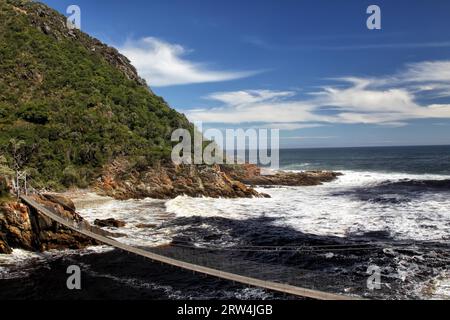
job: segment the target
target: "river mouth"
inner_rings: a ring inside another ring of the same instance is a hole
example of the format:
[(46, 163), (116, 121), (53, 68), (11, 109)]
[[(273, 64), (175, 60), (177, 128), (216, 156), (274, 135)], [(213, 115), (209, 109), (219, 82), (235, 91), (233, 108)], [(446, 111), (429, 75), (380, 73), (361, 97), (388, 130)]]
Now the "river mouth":
[[(116, 201), (110, 198), (96, 198), (94, 202), (84, 201), (83, 205), (76, 204), (82, 216), (92, 223), (95, 219), (114, 218), (126, 222), (125, 228), (107, 230), (126, 234), (119, 242), (192, 263), (259, 279), (279, 282), (322, 291), (372, 299), (448, 299), (450, 295), (448, 283), (449, 276), (450, 246), (448, 239), (450, 232), (450, 205), (447, 177), (362, 172), (346, 172), (337, 181), (314, 187), (281, 187), (260, 189), (272, 195), (271, 199), (219, 199), (180, 197), (167, 201), (148, 199), (140, 200)], [(0, 263), (0, 286), (18, 298), (22, 292), (21, 286), (30, 288), (25, 282), (37, 284), (33, 292), (56, 290), (54, 296), (63, 299), (74, 297), (65, 291), (66, 267), (74, 263), (80, 266), (86, 278), (86, 293), (75, 296), (81, 299), (95, 298), (97, 293), (106, 299), (210, 299), (289, 299), (294, 298), (259, 289), (245, 287), (221, 280), (198, 276), (104, 247), (98, 247), (92, 250), (57, 252)], [(379, 274), (378, 288), (370, 288), (371, 272), (376, 269)], [(120, 287), (127, 296), (121, 296)], [(46, 283), (45, 278), (54, 279)]]

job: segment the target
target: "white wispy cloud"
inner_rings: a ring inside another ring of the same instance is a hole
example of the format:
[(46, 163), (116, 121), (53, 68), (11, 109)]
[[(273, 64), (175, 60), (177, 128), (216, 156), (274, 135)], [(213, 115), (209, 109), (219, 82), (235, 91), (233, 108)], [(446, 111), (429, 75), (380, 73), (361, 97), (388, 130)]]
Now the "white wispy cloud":
[(404, 81), (425, 82), (445, 82), (450, 83), (450, 61), (427, 61), (418, 63), (409, 64), (407, 70), (403, 76)]
[(450, 103), (429, 104), (419, 103), (419, 99), (424, 92), (431, 92), (440, 97), (450, 97), (446, 92), (450, 93), (450, 61), (433, 61), (410, 64), (396, 74), (374, 79), (370, 78), (346, 77), (334, 79), (336, 83), (308, 93), (306, 97), (300, 98), (296, 97), (296, 91), (246, 90), (211, 94), (207, 98), (220, 102), (221, 106), (216, 108), (192, 110), (186, 113), (191, 120), (215, 123), (270, 123), (271, 127), (299, 128), (303, 125), (314, 123), (374, 124), (393, 127), (398, 127), (406, 125), (408, 120), (425, 118), (450, 118)]
[(147, 82), (151, 86), (159, 87), (164, 86), (227, 81), (251, 76), (257, 74), (259, 71), (233, 71), (213, 70), (204, 63), (192, 62), (185, 57), (190, 51), (178, 44), (173, 44), (154, 37), (149, 37), (138, 40), (129, 40), (119, 48), (119, 51), (126, 56), (137, 69), (139, 73)]
[(285, 98), (290, 97), (295, 95), (295, 92), (289, 91), (282, 91), (260, 90), (249, 90), (245, 91), (223, 92), (219, 92), (211, 94), (206, 98), (218, 101), (230, 106), (234, 106), (238, 108), (247, 106), (250, 104), (265, 102), (275, 101), (281, 98)]

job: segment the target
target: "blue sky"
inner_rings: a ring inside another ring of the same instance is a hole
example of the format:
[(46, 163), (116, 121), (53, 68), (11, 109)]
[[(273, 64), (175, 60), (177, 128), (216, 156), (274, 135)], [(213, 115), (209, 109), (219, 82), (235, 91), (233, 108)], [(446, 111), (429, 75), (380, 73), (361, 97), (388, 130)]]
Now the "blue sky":
[[(44, 0), (47, 4), (64, 14), (68, 5), (75, 4), (81, 8), (82, 30), (119, 49), (131, 59), (156, 93), (164, 97), (172, 107), (187, 114), (190, 119), (204, 121), (208, 127), (227, 128), (281, 128), (281, 147), (319, 147), (450, 144), (450, 1), (443, 0), (423, 1), (402, 1), (266, 0), (223, 1), (215, 0), (134, 0), (126, 1), (104, 0)], [(368, 30), (366, 8), (374, 3), (381, 8), (382, 30)]]

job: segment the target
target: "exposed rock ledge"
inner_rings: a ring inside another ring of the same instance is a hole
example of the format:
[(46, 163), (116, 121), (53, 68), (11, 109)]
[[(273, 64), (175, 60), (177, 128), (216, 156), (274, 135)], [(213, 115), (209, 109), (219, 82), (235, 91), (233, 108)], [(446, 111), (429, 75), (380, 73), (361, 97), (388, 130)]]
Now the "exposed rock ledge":
[(259, 193), (255, 190), (239, 181), (232, 179), (224, 172), (220, 166), (192, 165), (175, 165), (171, 163), (158, 164), (157, 166), (138, 169), (132, 169), (127, 161), (114, 161), (113, 164), (106, 168), (103, 176), (96, 182), (96, 191), (101, 194), (113, 197), (120, 200), (145, 198), (168, 199), (181, 195), (186, 195), (194, 197), (199, 197), (203, 196), (216, 198), (221, 197), (228, 198), (263, 197), (268, 195)]
[[(12, 252), (12, 248), (19, 248), (31, 251), (45, 251), (53, 249), (79, 249), (91, 245), (98, 245), (96, 241), (86, 237), (61, 225), (23, 204), (15, 201), (11, 201), (0, 204), (0, 254), (4, 253), (8, 254)], [(33, 198), (48, 209), (64, 217), (84, 225), (84, 227), (105, 235), (114, 236), (114, 234), (109, 233), (92, 226), (73, 210), (75, 207), (72, 201), (58, 196), (51, 196), (47, 197), (34, 196)], [(58, 204), (48, 199), (58, 200)]]
[(96, 191), (100, 194), (109, 196), (121, 200), (145, 198), (169, 199), (181, 195), (196, 197), (231, 198), (270, 197), (266, 194), (257, 192), (252, 186), (312, 186), (335, 180), (341, 174), (329, 171), (311, 171), (298, 173), (288, 172), (277, 172), (272, 175), (262, 175), (260, 168), (255, 165), (217, 165), (213, 166), (199, 165), (175, 165), (171, 163), (160, 164), (156, 166), (137, 169), (131, 167), (127, 161), (116, 161), (105, 169), (103, 176), (96, 183)]
[[(98, 192), (118, 199), (143, 198), (148, 197), (164, 199), (173, 198), (179, 195), (238, 198), (239, 197), (262, 197), (267, 196), (245, 185), (260, 186), (282, 185), (289, 186), (308, 186), (317, 185), (335, 180), (341, 173), (325, 171), (314, 171), (298, 173), (286, 172), (278, 172), (273, 175), (262, 175), (260, 169), (253, 165), (225, 166), (195, 166), (166, 164), (150, 168), (145, 168), (141, 171), (131, 170), (129, 165), (125, 162), (116, 161), (106, 169), (104, 176), (97, 181), (96, 187)], [(20, 248), (33, 251), (44, 251), (52, 249), (77, 249), (97, 244), (94, 240), (85, 237), (51, 220), (20, 202), (11, 201), (0, 204), (0, 253), (11, 253), (13, 248)], [(120, 236), (120, 234), (113, 234), (90, 225), (80, 216), (75, 211), (75, 206), (71, 200), (58, 195), (47, 195), (43, 197), (35, 196), (35, 200), (47, 208), (64, 217), (80, 223), (94, 231), (109, 236)], [(139, 227), (151, 227), (143, 225)]]
[(237, 180), (247, 185), (254, 186), (311, 186), (320, 185), (324, 183), (333, 181), (343, 174), (342, 173), (327, 171), (316, 171), (292, 172), (278, 171), (271, 175), (262, 175), (260, 170), (257, 166), (251, 165), (244, 165), (242, 166), (226, 166), (222, 168), (225, 173), (233, 179)]

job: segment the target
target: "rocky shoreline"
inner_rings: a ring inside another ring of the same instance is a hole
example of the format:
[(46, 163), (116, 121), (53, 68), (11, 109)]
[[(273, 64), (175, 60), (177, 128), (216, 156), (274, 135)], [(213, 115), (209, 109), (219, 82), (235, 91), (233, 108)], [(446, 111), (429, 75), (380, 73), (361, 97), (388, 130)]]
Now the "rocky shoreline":
[(216, 165), (212, 166), (200, 165), (175, 165), (171, 163), (161, 163), (156, 166), (137, 169), (131, 167), (127, 161), (115, 161), (105, 169), (103, 176), (95, 184), (95, 190), (98, 194), (112, 197), (118, 200), (139, 199), (143, 198), (170, 199), (183, 195), (194, 197), (235, 198), (269, 197), (268, 195), (255, 190), (254, 186), (314, 186), (337, 179), (341, 174), (336, 172), (326, 171), (292, 172), (279, 171), (269, 175), (263, 175), (261, 170), (258, 166), (249, 164), (243, 165)]
[(231, 178), (252, 187), (259, 186), (313, 186), (320, 185), (327, 182), (331, 182), (337, 179), (342, 173), (330, 171), (312, 171), (298, 172), (278, 171), (271, 174), (262, 174), (261, 169), (253, 165), (243, 165), (245, 166), (231, 167), (223, 167), (224, 172)]
[[(14, 200), (0, 205), (0, 253), (7, 254), (11, 253), (13, 248), (18, 248), (30, 251), (37, 251), (41, 252), (54, 249), (80, 249), (92, 245), (99, 244), (94, 240), (86, 237), (65, 227), (60, 225), (33, 209), (20, 202)], [(57, 198), (65, 204), (63, 205), (50, 200), (42, 196), (33, 196), (33, 199), (37, 201), (46, 208), (63, 217), (83, 224), (89, 228), (90, 226), (84, 219), (66, 205), (75, 208), (72, 202), (68, 199), (64, 199), (58, 196)]]
[[(162, 164), (156, 167), (149, 167), (141, 171), (131, 170), (127, 163), (116, 161), (105, 170), (105, 174), (95, 183), (93, 191), (100, 195), (107, 196), (120, 200), (151, 198), (160, 199), (170, 199), (182, 195), (186, 195), (194, 197), (231, 198), (270, 197), (254, 189), (255, 186), (312, 186), (335, 180), (339, 177), (340, 173), (325, 171), (317, 171), (296, 173), (290, 172), (277, 172), (272, 175), (263, 175), (259, 167), (252, 165), (226, 166), (197, 166)], [(0, 254), (8, 254), (12, 252), (12, 248), (19, 248), (31, 251), (45, 251), (53, 249), (78, 249), (97, 244), (94, 240), (85, 237), (53, 221), (31, 208), (12, 198), (7, 201), (3, 200), (0, 204)], [(63, 217), (84, 224), (84, 228), (89, 228), (108, 236), (120, 236), (120, 234), (113, 234), (98, 228), (106, 226), (122, 227), (124, 225), (119, 221), (108, 220), (95, 222), (99, 227), (89, 225), (75, 210), (75, 206), (72, 200), (59, 194), (47, 194), (42, 196), (33, 195), (34, 199), (48, 209)], [(3, 183), (5, 190), (11, 187)]]
[(228, 198), (263, 197), (266, 195), (260, 193), (236, 179), (233, 179), (222, 170), (220, 166), (194, 165), (176, 165), (171, 162), (161, 163), (154, 166), (142, 168), (135, 168), (123, 159), (122, 161), (115, 161), (105, 169), (104, 173), (100, 179), (95, 183), (95, 190), (98, 194), (112, 197), (118, 200), (139, 199), (143, 198), (170, 199), (182, 195), (186, 195), (194, 197), (209, 197), (216, 198), (221, 197)]

